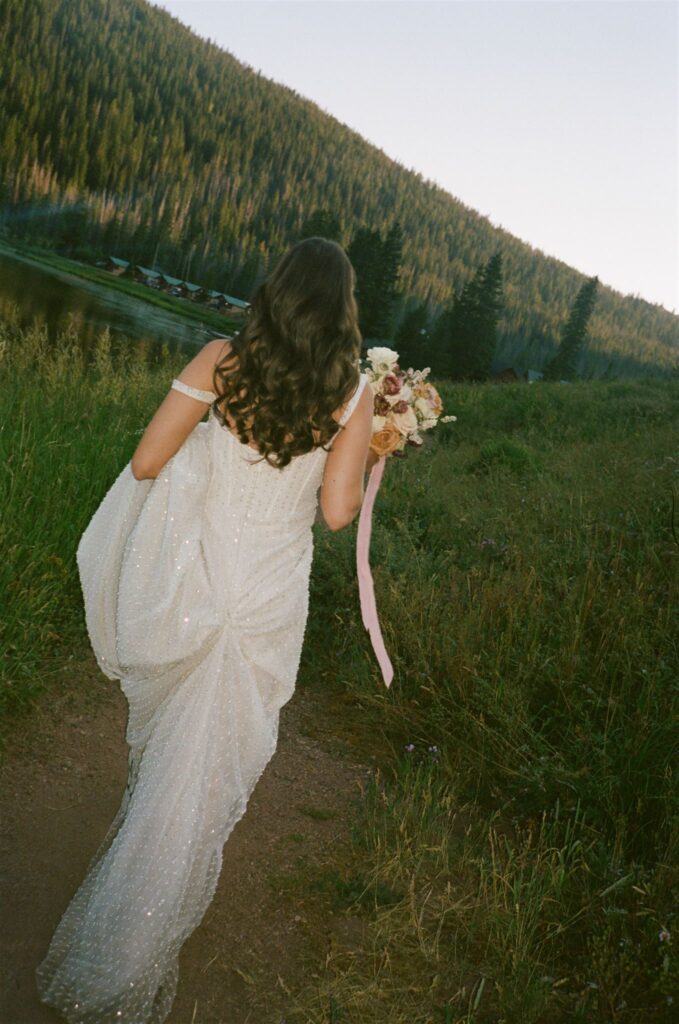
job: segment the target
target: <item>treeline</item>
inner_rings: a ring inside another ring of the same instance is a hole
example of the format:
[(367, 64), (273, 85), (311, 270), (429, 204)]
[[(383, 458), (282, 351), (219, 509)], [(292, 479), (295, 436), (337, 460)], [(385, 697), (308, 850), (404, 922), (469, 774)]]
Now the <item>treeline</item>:
[[(376, 280), (374, 236), (391, 240), (391, 259), (402, 258), (397, 292), (391, 297), (389, 314), (364, 314), (371, 330), (392, 337), (405, 319), (425, 302), (432, 324), (497, 252), (502, 253), (503, 304), (497, 330), (497, 359), (542, 368), (557, 352), (560, 333), (586, 277), (507, 233), (418, 173), (407, 169), (293, 90), (269, 80), (212, 43), (195, 36), (168, 13), (139, 0), (0, 0), (0, 231), (86, 260), (117, 253), (246, 299), (286, 248), (300, 237), (314, 210), (330, 210), (340, 226), (338, 240), (364, 262), (363, 274)], [(601, 285), (590, 323), (588, 344), (578, 357), (578, 370), (599, 376), (613, 362), (619, 375), (669, 372), (677, 360), (677, 317), (660, 307)], [(380, 303), (364, 293), (364, 306)]]
[[(421, 368), (428, 364), (438, 379), (482, 381), (490, 378), (497, 358), (498, 326), (503, 310), (502, 254), (498, 252), (479, 268), (471, 279), (443, 310), (433, 317), (428, 302), (420, 302), (405, 315), (394, 332), (394, 309), (400, 297), (399, 284), (403, 242), (401, 228), (397, 222), (383, 239), (376, 230), (360, 229), (350, 242), (348, 252), (357, 275), (357, 293), (360, 317), (359, 322), (364, 338), (395, 339), (401, 365)], [(558, 350), (545, 365), (542, 372), (545, 380), (573, 380), (583, 375), (579, 366), (588, 337), (588, 330), (599, 283), (595, 276), (582, 285), (564, 327)], [(341, 234), (340, 221), (328, 210), (319, 210), (305, 223), (302, 237), (318, 235), (338, 240)], [(612, 376), (612, 362), (602, 376)]]

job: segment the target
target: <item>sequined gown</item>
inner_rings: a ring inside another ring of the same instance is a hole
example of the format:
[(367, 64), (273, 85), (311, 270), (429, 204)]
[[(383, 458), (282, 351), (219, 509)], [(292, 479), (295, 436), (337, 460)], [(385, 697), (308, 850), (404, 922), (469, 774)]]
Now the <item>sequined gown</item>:
[[(81, 538), (77, 554), (88, 632), (99, 666), (108, 678), (119, 681), (129, 705), (126, 739), (129, 746), (129, 777), (121, 805), (81, 884), (55, 930), (47, 954), (35, 972), (41, 1000), (59, 1010), (71, 1024), (157, 1024), (167, 1019), (176, 993), (179, 948), (202, 920), (217, 886), (225, 840), (244, 813), (251, 791), (276, 749), (280, 709), (293, 695), (306, 625), (313, 544), (312, 529), (327, 452), (320, 448), (296, 457), (280, 471), (220, 424), (211, 407), (155, 480), (136, 480), (128, 463), (108, 491)], [(216, 396), (174, 380), (172, 387), (206, 404)], [(369, 379), (363, 374), (339, 421), (345, 424)]]

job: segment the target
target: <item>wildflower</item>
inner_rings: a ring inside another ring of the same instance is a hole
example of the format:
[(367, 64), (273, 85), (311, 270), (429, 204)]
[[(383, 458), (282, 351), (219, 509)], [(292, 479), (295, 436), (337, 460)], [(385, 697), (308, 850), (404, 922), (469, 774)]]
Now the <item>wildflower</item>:
[(658, 938), (660, 942), (671, 942), (671, 936), (669, 930), (663, 927), (658, 934)]
[(411, 752), (415, 750), (415, 746), (413, 743), (409, 743), (405, 745), (404, 749), (409, 752)]

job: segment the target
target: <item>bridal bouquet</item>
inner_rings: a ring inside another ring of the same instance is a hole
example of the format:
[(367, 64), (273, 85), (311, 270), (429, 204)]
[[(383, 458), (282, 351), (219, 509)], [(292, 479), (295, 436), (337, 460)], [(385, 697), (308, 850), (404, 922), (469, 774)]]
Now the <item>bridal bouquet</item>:
[(426, 380), (431, 368), (416, 371), (411, 367), (403, 372), (398, 363), (398, 353), (386, 347), (376, 347), (367, 350), (367, 358), (370, 364), (364, 371), (370, 382), (374, 397), (373, 432), (370, 447), (378, 456), (378, 460), (372, 468), (359, 517), (357, 540), (357, 570), (362, 620), (370, 635), (373, 648), (381, 668), (385, 685), (389, 688), (393, 675), (393, 668), (384, 645), (377, 615), (372, 577), (368, 557), (372, 510), (375, 498), (384, 469), (386, 456), (404, 457), (408, 446), (421, 447), (423, 443), (422, 432), (432, 429), (437, 423), (455, 421), (454, 415), (441, 416), (443, 404), (437, 389)]
[(439, 422), (456, 421), (456, 416), (441, 416), (443, 404), (438, 392), (432, 384), (426, 381), (431, 369), (415, 370), (411, 367), (404, 371), (399, 366), (397, 352), (385, 347), (367, 349), (367, 357), (371, 365), (364, 370), (371, 383), (374, 398), (373, 435), (370, 446), (379, 457), (403, 452), (407, 445), (419, 447), (424, 443), (420, 432), (432, 429)]

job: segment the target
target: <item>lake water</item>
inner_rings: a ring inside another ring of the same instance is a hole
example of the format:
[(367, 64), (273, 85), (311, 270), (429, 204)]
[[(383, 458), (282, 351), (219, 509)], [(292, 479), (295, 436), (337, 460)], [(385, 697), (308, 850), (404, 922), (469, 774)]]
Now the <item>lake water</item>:
[(46, 324), (50, 339), (54, 340), (58, 330), (66, 325), (70, 315), (77, 316), (78, 332), (85, 352), (90, 350), (97, 335), (106, 327), (110, 327), (113, 349), (139, 339), (147, 344), (151, 362), (165, 342), (171, 351), (185, 350), (188, 358), (201, 346), (220, 334), (214, 328), (182, 319), (154, 305), (78, 277), (8, 253), (0, 248), (0, 319), (11, 305), (18, 306), (20, 321), (27, 326), (37, 317)]

